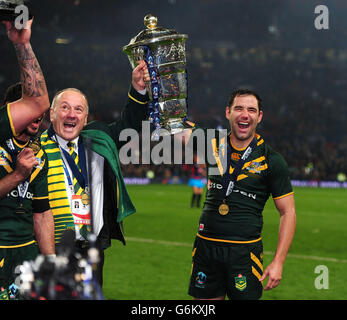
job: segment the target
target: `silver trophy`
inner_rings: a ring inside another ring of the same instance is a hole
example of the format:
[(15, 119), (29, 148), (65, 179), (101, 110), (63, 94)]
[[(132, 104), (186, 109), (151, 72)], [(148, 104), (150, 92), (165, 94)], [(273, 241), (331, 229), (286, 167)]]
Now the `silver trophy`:
[(157, 18), (149, 14), (144, 17), (144, 23), (147, 28), (131, 39), (128, 45), (124, 46), (123, 50), (128, 56), (131, 65), (133, 69), (137, 66), (137, 60), (144, 60), (147, 65), (151, 80), (147, 87), (150, 96), (149, 109), (149, 118), (155, 129), (151, 140), (158, 140), (160, 135), (171, 134), (175, 134), (181, 132), (186, 128), (191, 128), (185, 121), (187, 113), (187, 82), (186, 63), (185, 42), (188, 36), (184, 34), (180, 34), (173, 30), (162, 28), (157, 26)]
[(19, 14), (21, 14), (19, 12), (17, 13), (15, 9), (16, 9), (17, 6), (22, 5), (24, 4), (24, 0), (0, 0), (0, 21), (14, 21)]

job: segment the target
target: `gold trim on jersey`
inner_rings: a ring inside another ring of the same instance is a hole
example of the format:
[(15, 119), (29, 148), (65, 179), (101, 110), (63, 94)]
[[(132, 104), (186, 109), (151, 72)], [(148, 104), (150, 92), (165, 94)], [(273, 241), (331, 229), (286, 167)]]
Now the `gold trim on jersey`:
[[(215, 138), (211, 140), (211, 141), (213, 152), (214, 157), (220, 173), (222, 177), (224, 172), (221, 162), (218, 151), (216, 138)], [(266, 161), (265, 155), (260, 157), (252, 160), (245, 163), (242, 169), (243, 170), (255, 164), (259, 164), (261, 162)], [(253, 168), (247, 170), (251, 173), (258, 173), (267, 169), (268, 169), (268, 166), (266, 162), (265, 164), (261, 165), (259, 165)], [(256, 138), (258, 139), (257, 146), (261, 145), (265, 141), (259, 136), (261, 135), (256, 134)], [(239, 181), (249, 177), (245, 174), (241, 174), (237, 176), (237, 181)], [(239, 149), (232, 144), (231, 140), (230, 138), (230, 143), (233, 148), (238, 151), (242, 151), (246, 149), (246, 148)], [(229, 173), (232, 174), (234, 170), (234, 169), (231, 165), (229, 168)], [(221, 137), (220, 145), (223, 145), (225, 141), (225, 137), (223, 137), (222, 139)], [(223, 154), (223, 158), (224, 156), (225, 148), (222, 149)]]
[(260, 146), (263, 142), (264, 144), (264, 140), (262, 139), (258, 141), (257, 146)]
[(17, 136), (17, 134), (14, 127), (12, 117), (10, 113), (10, 103), (8, 103), (7, 106), (7, 112), (9, 120), (10, 125), (13, 135), (13, 136)]
[(261, 156), (261, 157), (254, 159), (245, 163), (242, 169), (246, 169), (244, 168), (251, 166), (252, 163), (259, 163), (263, 161), (265, 161), (265, 156)]
[(128, 92), (128, 97), (134, 101), (140, 104), (147, 104), (148, 102), (149, 101), (142, 102), (136, 99), (129, 93)]
[[(11, 173), (14, 171), (10, 165), (11, 162), (12, 164), (12, 158), (10, 154), (2, 147), (0, 145), (0, 150), (2, 150), (3, 151), (8, 163), (9, 164), (2, 164), (2, 167), (8, 172), (6, 173)], [(31, 183), (36, 177), (45, 165), (45, 159), (43, 159), (43, 161), (39, 164), (31, 174), (29, 183)], [(43, 148), (42, 150), (41, 148), (36, 157), (41, 159), (44, 154)], [(15, 144), (21, 148), (23, 147), (17, 143)], [(15, 139), (12, 139), (13, 142), (15, 142)]]
[(9, 164), (5, 164), (7, 165), (2, 165), (3, 167), (7, 172), (8, 173), (14, 172), (13, 171), (13, 170), (10, 166)]
[[(194, 257), (197, 249), (196, 246), (193, 250), (192, 255), (192, 259)], [(192, 275), (194, 265), (194, 261), (193, 260), (191, 267), (191, 273)]]
[[(256, 133), (255, 135), (258, 141), (257, 142), (257, 146), (260, 146), (263, 142), (264, 144), (264, 141), (259, 134)], [(231, 138), (231, 135), (229, 138), (231, 146), (237, 151), (244, 151), (247, 147), (247, 146), (243, 148), (238, 148), (233, 145)]]
[(211, 238), (203, 236), (198, 233), (197, 236), (205, 240), (213, 241), (218, 242), (230, 243), (237, 244), (241, 244), (254, 243), (259, 241), (263, 238), (262, 237), (258, 238), (259, 239), (245, 241), (229, 240), (215, 238)]
[(24, 144), (20, 144), (20, 143), (15, 137), (13, 140), (12, 138), (13, 143), (18, 146), (18, 147), (22, 149), (26, 147), (28, 145), (29, 141), (25, 142)]
[(293, 195), (294, 193), (294, 191), (291, 192), (281, 196), (276, 197), (272, 198), (275, 200), (280, 199), (286, 197), (290, 195)]
[(45, 160), (46, 162), (45, 158), (40, 165), (36, 167), (34, 172), (31, 175), (29, 183), (31, 183), (36, 177), (44, 166), (45, 164)]
[(33, 197), (33, 200), (43, 200), (48, 199), (48, 196), (45, 196), (41, 197)]
[(30, 245), (36, 242), (37, 241), (33, 240), (32, 241), (22, 244), (17, 245), (3, 246), (0, 245), (0, 249), (4, 248), (7, 249), (14, 248), (18, 248)]

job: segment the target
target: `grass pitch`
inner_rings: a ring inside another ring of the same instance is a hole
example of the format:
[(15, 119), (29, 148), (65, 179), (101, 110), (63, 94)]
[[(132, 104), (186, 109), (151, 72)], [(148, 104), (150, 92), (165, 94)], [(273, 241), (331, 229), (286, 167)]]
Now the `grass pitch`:
[[(129, 300), (190, 300), (187, 291), (191, 266), (191, 254), (201, 209), (190, 209), (191, 188), (184, 185), (147, 185), (145, 186), (128, 186), (128, 190), (137, 209), (136, 213), (125, 219), (124, 223), (127, 245), (123, 246), (119, 241), (114, 241), (111, 248), (105, 250), (104, 283), (104, 294), (106, 299)], [(347, 254), (347, 212), (346, 189), (325, 189), (295, 188), (295, 196), (297, 219), (297, 225), (295, 237), (284, 267), (282, 281), (277, 288), (263, 293), (262, 299), (282, 300), (287, 299), (311, 300), (322, 299), (347, 299), (346, 282)], [(271, 198), (269, 199), (264, 211), (263, 243), (264, 247), (264, 268), (271, 262), (277, 243), (279, 216)], [(316, 267), (321, 265), (326, 266), (328, 273), (328, 289), (317, 289), (315, 284), (322, 283), (318, 278), (322, 273), (315, 273)]]

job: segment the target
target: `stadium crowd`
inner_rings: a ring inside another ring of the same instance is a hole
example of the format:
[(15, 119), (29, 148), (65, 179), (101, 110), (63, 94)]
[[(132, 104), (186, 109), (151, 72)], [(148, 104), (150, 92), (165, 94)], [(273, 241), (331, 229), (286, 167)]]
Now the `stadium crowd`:
[[(304, 18), (296, 20), (296, 28), (303, 33), (294, 39), (295, 27), (283, 12), (296, 10), (297, 1), (291, 0), (285, 5), (273, 1), (273, 10), (269, 12), (260, 5), (256, 5), (244, 15), (237, 15), (237, 9), (230, 13), (229, 21), (220, 20), (216, 26), (211, 19), (204, 28), (213, 30), (213, 37), (197, 31), (195, 26), (183, 22), (188, 10), (182, 11), (182, 27), (175, 22), (173, 27), (180, 31), (188, 32), (189, 38), (187, 42), (188, 98), (188, 118), (205, 127), (227, 127), (227, 123), (216, 109), (225, 109), (231, 90), (241, 87), (248, 87), (258, 92), (263, 99), (265, 116), (258, 132), (277, 150), (283, 154), (289, 165), (293, 179), (335, 180), (338, 173), (347, 173), (347, 165), (345, 159), (347, 154), (346, 117), (344, 110), (347, 98), (344, 92), (347, 85), (347, 49), (335, 38), (346, 33), (345, 29), (336, 25), (336, 31), (324, 35), (324, 42), (316, 30), (304, 28)], [(96, 25), (85, 20), (94, 5), (92, 1), (81, 2), (60, 0), (56, 5), (56, 13), (52, 16), (43, 15), (48, 9), (48, 3), (37, 9), (39, 23), (33, 41), (46, 76), (50, 97), (58, 90), (67, 86), (80, 88), (88, 98), (91, 112), (89, 120), (96, 119), (110, 121), (117, 118), (129, 87), (124, 78), (129, 77), (131, 72), (127, 58), (121, 49), (142, 27), (140, 22), (135, 26), (125, 21), (137, 15), (144, 4), (125, 5), (118, 10), (117, 20), (104, 19)], [(1, 45), (0, 54), (3, 60), (0, 76), (0, 86), (1, 92), (9, 85), (18, 81), (18, 74), (12, 73), (13, 57), (12, 47)], [(152, 170), (163, 179), (167, 173), (182, 175), (182, 170), (175, 165), (168, 165), (164, 168), (152, 166)], [(146, 166), (122, 166), (126, 176), (146, 177)], [(160, 22), (164, 25), (174, 19), (167, 12), (163, 12)], [(211, 10), (210, 0), (201, 1), (200, 12)], [(177, 1), (169, 1), (178, 10), (188, 5)], [(254, 12), (262, 12), (258, 21), (252, 21)], [(105, 10), (117, 5), (105, 0)], [(112, 22), (117, 28), (117, 35), (111, 32)], [(236, 5), (242, 11), (243, 5), (240, 0)], [(335, 2), (336, 9), (346, 6)], [(249, 28), (238, 28), (246, 22)], [(311, 9), (307, 3), (302, 10)], [(227, 5), (227, 1), (221, 1), (221, 6)], [(269, 30), (259, 30), (267, 25)], [(231, 38), (226, 40), (226, 30)], [(121, 15), (126, 10), (128, 15)], [(0, 33), (2, 39), (6, 34)], [(102, 10), (94, 13), (102, 14)], [(214, 16), (213, 10), (209, 13)]]
[[(334, 181), (339, 173), (347, 173), (347, 165), (345, 161), (347, 151), (346, 134), (343, 129), (346, 123), (346, 119), (343, 89), (347, 83), (343, 77), (344, 71), (339, 75), (335, 74), (332, 65), (340, 63), (344, 65), (347, 59), (347, 52), (343, 50), (321, 50), (307, 49), (294, 51), (259, 48), (238, 51), (218, 49), (209, 50), (196, 48), (187, 56), (192, 62), (189, 67), (191, 81), (200, 82), (200, 86), (191, 86), (189, 101), (194, 102), (202, 100), (198, 90), (204, 89), (203, 104), (197, 103), (190, 108), (188, 114), (190, 119), (197, 121), (199, 125), (214, 128), (219, 127), (226, 128), (226, 121), (214, 110), (226, 107), (228, 96), (223, 97), (224, 101), (217, 105), (215, 93), (219, 89), (212, 84), (225, 82), (222, 72), (213, 73), (213, 81), (209, 72), (202, 72), (203, 77), (199, 77), (201, 68), (213, 69), (223, 58), (225, 63), (231, 64), (231, 69), (239, 70), (241, 64), (246, 69), (243, 77), (231, 80), (236, 83), (251, 83), (253, 88), (257, 88), (264, 100), (264, 111), (266, 115), (259, 131), (270, 144), (284, 156), (290, 167), (292, 180), (325, 180)], [(153, 165), (151, 170), (157, 173), (156, 176), (165, 176), (162, 172), (171, 172), (172, 176), (184, 176), (184, 171), (173, 164), (165, 169)], [(146, 177), (146, 169), (140, 167), (131, 171), (131, 167), (125, 168), (126, 176)], [(258, 71), (252, 79), (247, 79), (251, 69), (256, 67)], [(328, 84), (319, 79), (335, 79)]]

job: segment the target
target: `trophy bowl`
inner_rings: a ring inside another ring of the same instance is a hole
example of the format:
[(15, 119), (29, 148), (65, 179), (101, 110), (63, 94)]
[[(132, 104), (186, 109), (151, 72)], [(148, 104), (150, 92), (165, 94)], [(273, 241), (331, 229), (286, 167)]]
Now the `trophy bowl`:
[(158, 135), (175, 134), (181, 132), (185, 129), (190, 127), (185, 121), (187, 114), (187, 80), (186, 61), (185, 42), (188, 36), (184, 34), (180, 34), (174, 30), (167, 29), (157, 26), (158, 19), (150, 14), (144, 16), (144, 23), (147, 28), (130, 40), (129, 44), (123, 47), (123, 51), (127, 54), (128, 58), (133, 69), (137, 66), (137, 60), (143, 60), (146, 62), (150, 76), (151, 81), (147, 85), (147, 89), (150, 98), (149, 107), (149, 119), (155, 129), (153, 140), (158, 140)]

